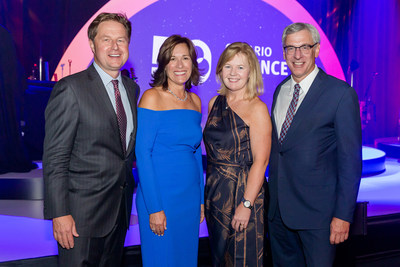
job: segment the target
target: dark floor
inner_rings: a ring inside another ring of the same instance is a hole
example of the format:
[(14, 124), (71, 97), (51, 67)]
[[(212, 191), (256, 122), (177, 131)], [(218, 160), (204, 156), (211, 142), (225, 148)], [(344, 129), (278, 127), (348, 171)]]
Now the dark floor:
[[(137, 267), (142, 266), (141, 256), (140, 251), (140, 246), (136, 246), (134, 247), (130, 247), (126, 248), (125, 254), (124, 257), (124, 262), (123, 266), (126, 267)], [(205, 267), (212, 266), (211, 263), (210, 250), (208, 242), (208, 238), (200, 238), (199, 243), (199, 247), (198, 266), (201, 267)]]
[[(392, 215), (380, 216), (368, 218), (365, 235), (359, 235), (351, 236), (348, 241), (338, 246), (334, 267), (391, 267), (400, 266), (400, 214), (394, 214)], [(46, 257), (7, 262), (0, 263), (0, 267), (43, 267), (57, 267), (57, 256), (50, 257)], [(123, 267), (137, 267), (142, 266), (141, 259), (140, 246), (132, 246), (126, 248), (123, 263)], [(205, 267), (211, 266), (210, 250), (208, 242), (208, 238), (200, 238), (198, 267)], [(270, 258), (266, 257), (264, 266), (272, 266), (270, 262)], [(267, 248), (267, 256), (270, 255)]]

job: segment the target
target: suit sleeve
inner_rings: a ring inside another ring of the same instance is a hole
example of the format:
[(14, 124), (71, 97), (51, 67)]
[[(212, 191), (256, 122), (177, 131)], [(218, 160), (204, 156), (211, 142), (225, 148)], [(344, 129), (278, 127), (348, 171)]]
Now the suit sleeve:
[(159, 187), (157, 183), (157, 178), (155, 172), (156, 167), (153, 162), (152, 155), (154, 144), (157, 137), (158, 123), (157, 112), (140, 108), (138, 110), (138, 124), (136, 140), (136, 150), (135, 150), (137, 159), (136, 161), (139, 178), (139, 186), (143, 193), (144, 201), (149, 215), (156, 212), (163, 210), (162, 202)]
[(70, 158), (79, 121), (79, 109), (77, 101), (73, 91), (65, 80), (62, 80), (55, 85), (45, 111), (45, 133), (43, 163), (44, 185), (45, 192), (44, 207), (44, 215), (46, 219), (50, 219), (70, 214), (68, 199), (68, 188), (69, 168)]
[(337, 138), (338, 172), (336, 203), (334, 217), (350, 222), (352, 222), (360, 183), (362, 168), (362, 148), (361, 125), (358, 100), (357, 95), (353, 88), (348, 87), (343, 95), (339, 103), (335, 120), (335, 131)]
[(196, 150), (195, 153), (195, 155), (199, 170), (200, 187), (201, 191), (201, 204), (204, 204), (204, 176), (202, 160), (202, 152), (201, 145), (199, 145)]

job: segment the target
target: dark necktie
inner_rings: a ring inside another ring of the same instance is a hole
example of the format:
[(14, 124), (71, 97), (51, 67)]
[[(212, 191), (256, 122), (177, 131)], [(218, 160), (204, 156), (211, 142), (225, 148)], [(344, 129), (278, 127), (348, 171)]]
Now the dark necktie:
[(299, 84), (296, 84), (294, 88), (293, 97), (291, 101), (283, 124), (282, 125), (281, 131), (279, 139), (279, 143), (282, 144), (283, 140), (284, 140), (288, 130), (289, 129), (291, 124), (296, 110), (297, 104), (299, 97), (300, 88)]
[(121, 97), (118, 85), (118, 80), (112, 80), (112, 81), (114, 88), (115, 97), (116, 105), (116, 111), (119, 129), (120, 135), (121, 140), (124, 152), (126, 152), (126, 136), (127, 120)]

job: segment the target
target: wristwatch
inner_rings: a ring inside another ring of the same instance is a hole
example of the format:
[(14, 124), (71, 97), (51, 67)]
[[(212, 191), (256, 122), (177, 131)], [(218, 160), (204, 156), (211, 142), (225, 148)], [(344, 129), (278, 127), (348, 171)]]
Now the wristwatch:
[(243, 197), (241, 201), (243, 202), (244, 207), (249, 208), (250, 210), (254, 207), (250, 204), (252, 203), (248, 200), (247, 200)]

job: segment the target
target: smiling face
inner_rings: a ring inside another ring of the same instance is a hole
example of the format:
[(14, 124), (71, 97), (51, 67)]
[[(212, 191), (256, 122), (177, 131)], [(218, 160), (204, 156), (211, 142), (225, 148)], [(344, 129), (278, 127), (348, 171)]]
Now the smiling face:
[(129, 39), (126, 30), (122, 24), (116, 21), (108, 20), (100, 23), (98, 27), (97, 34), (94, 39), (94, 41), (90, 40), (90, 46), (94, 55), (94, 59), (97, 64), (108, 74), (114, 78), (117, 77), (121, 68), (126, 62), (128, 58), (129, 54)]
[[(297, 83), (301, 82), (305, 77), (312, 72), (315, 67), (315, 58), (317, 58), (319, 54), (320, 46), (319, 44), (316, 44), (311, 50), (309, 54), (304, 55), (298, 48), (293, 55), (287, 55), (284, 50), (283, 55), (290, 70), (293, 78)], [(307, 30), (303, 30), (287, 35), (286, 39), (285, 46), (290, 46), (299, 47), (305, 45), (313, 45), (314, 43), (311, 33)]]
[(169, 62), (166, 66), (166, 72), (168, 79), (168, 86), (173, 85), (184, 86), (191, 76), (192, 70), (192, 61), (189, 52), (188, 46), (184, 42), (176, 45), (172, 52), (172, 55)]
[(241, 53), (237, 53), (231, 60), (227, 61), (225, 65), (224, 65), (220, 74), (220, 77), (227, 89), (231, 91), (238, 91), (244, 89), (245, 91), (249, 79), (250, 67), (246, 56)]

